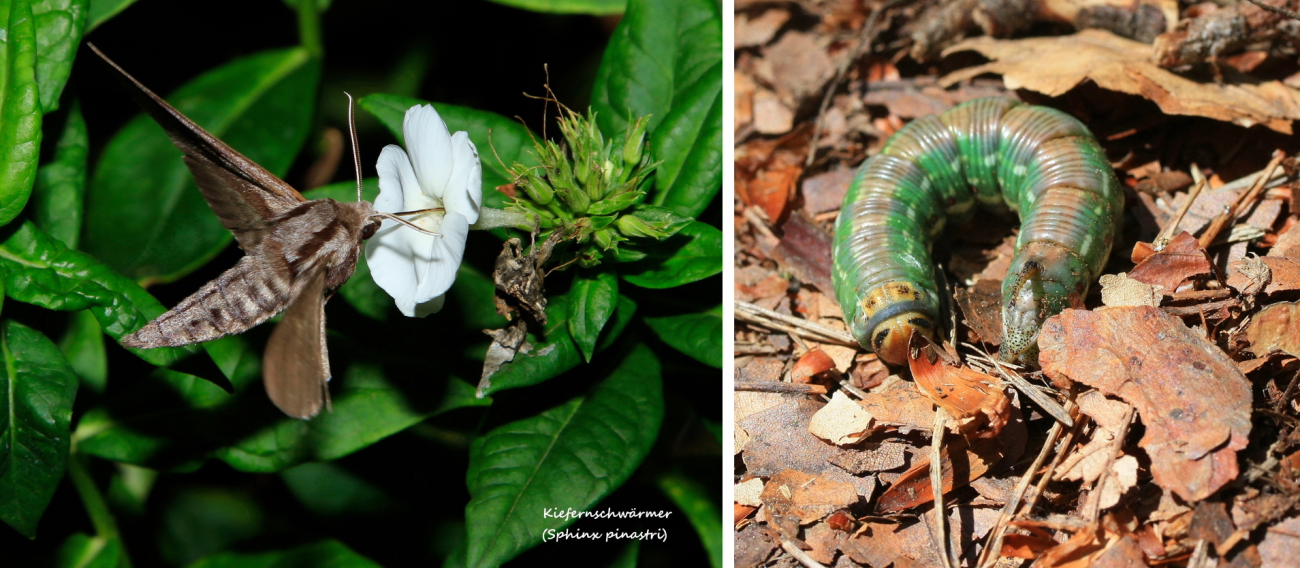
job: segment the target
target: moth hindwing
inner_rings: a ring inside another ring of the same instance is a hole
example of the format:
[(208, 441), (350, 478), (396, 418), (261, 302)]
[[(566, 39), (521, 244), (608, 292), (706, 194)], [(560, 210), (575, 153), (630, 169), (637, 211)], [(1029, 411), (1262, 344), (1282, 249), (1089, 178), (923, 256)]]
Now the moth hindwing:
[(328, 400), (329, 363), (325, 341), (324, 302), (352, 275), (362, 242), (377, 230), (380, 223), (369, 201), (341, 202), (328, 198), (308, 201), (291, 186), (216, 138), (142, 85), (91, 44), (91, 49), (117, 71), (138, 104), (161, 126), (180, 151), (206, 202), (246, 254), (238, 263), (163, 314), (121, 341), (124, 346), (142, 348), (189, 345), (245, 331), (282, 312), (284, 316), (273, 332), (264, 353), (263, 372), (265, 387), (273, 403), (288, 415), (302, 419), (313, 417)]

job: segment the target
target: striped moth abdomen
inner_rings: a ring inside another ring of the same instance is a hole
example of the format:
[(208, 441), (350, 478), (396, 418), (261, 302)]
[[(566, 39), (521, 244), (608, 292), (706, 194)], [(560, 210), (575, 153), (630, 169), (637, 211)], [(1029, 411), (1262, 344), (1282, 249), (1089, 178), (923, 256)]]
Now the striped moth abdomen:
[(948, 222), (968, 222), (976, 213), (976, 205), (993, 212), (1018, 211), (1022, 224), (1010, 270), (1002, 286), (1003, 335), (1000, 359), (1010, 361), (1036, 361), (1038, 330), (1044, 320), (1069, 306), (1080, 306), (1091, 281), (1102, 271), (1122, 219), (1123, 193), (1100, 145), (1081, 122), (1059, 111), (998, 97), (967, 102), (942, 114), (914, 120), (888, 140), (881, 152), (862, 164), (845, 197), (835, 230), (833, 283), (851, 333), (865, 347), (878, 353), (887, 363), (904, 364), (909, 336), (914, 330), (933, 338), (940, 306), (929, 250), (932, 242)]

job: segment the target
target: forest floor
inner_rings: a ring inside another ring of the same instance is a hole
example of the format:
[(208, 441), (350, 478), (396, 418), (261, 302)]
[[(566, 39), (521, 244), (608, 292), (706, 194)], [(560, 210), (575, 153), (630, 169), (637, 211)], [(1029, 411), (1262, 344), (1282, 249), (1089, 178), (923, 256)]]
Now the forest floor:
[[(1170, 0), (1138, 0), (1129, 7), (1055, 0), (915, 2), (846, 0), (736, 1), (735, 23), (735, 526), (735, 566), (1031, 566), (1295, 566), (1300, 544), (1300, 231), (1296, 231), (1300, 141), (1292, 136), (1300, 111), (1295, 2), (1183, 5)], [(907, 122), (988, 95), (1054, 107), (1082, 120), (1101, 142), (1125, 192), (1124, 226), (1085, 306), (1049, 319), (1039, 340), (1044, 368), (999, 368), (990, 360), (1000, 338), (999, 291), (1013, 252), (1017, 221), (989, 215), (948, 230), (932, 247), (954, 306), (944, 318), (946, 364), (923, 356), (908, 368), (889, 367), (849, 337), (830, 283), (833, 228), (854, 170)], [(917, 384), (949, 386), (949, 395), (933, 396)], [(942, 485), (940, 515), (935, 514), (934, 485)], [(943, 464), (932, 476), (933, 455)]]

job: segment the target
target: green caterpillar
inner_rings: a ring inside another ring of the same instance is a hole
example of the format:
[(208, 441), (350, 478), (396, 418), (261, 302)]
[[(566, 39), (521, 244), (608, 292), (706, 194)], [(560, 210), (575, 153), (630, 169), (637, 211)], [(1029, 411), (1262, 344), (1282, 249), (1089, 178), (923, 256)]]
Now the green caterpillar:
[(1002, 341), (999, 359), (1009, 362), (1037, 362), (1037, 335), (1043, 321), (1066, 307), (1081, 307), (1090, 283), (1102, 271), (1122, 221), (1123, 192), (1098, 142), (1081, 122), (1057, 110), (1001, 98), (969, 101), (941, 114), (916, 119), (889, 139), (880, 153), (862, 164), (846, 195), (835, 229), (832, 280), (852, 336), (888, 363), (904, 365), (909, 337), (914, 330), (933, 339), (940, 304), (929, 248), (948, 221), (963, 222), (973, 218), (976, 203), (993, 212), (1017, 211), (1022, 223), (1009, 273), (1002, 286)]

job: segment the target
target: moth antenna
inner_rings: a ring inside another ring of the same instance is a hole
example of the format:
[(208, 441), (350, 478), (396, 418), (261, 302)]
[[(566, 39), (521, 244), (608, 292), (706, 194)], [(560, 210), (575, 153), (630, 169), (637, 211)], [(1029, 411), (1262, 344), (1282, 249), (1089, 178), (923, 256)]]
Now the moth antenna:
[(370, 216), (393, 220), (414, 230), (427, 235), (434, 236), (443, 236), (439, 233), (429, 231), (415, 225), (414, 224), (391, 213), (378, 212)]
[(353, 150), (354, 170), (356, 175), (357, 195), (358, 202), (362, 201), (362, 184), (361, 163), (359, 153), (358, 142), (354, 119), (354, 112), (353, 97), (345, 91), (348, 101), (348, 115), (349, 133), (351, 144)]

